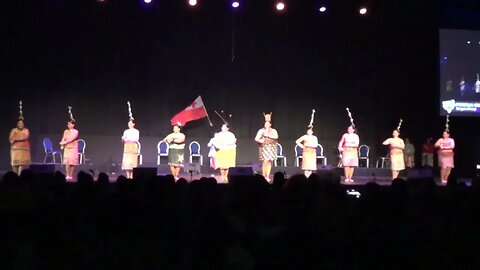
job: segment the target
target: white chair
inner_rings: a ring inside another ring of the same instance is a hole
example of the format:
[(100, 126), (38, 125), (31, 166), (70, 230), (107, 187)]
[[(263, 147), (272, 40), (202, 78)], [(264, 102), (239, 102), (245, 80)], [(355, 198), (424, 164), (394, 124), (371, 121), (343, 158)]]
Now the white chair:
[(85, 155), (86, 143), (84, 139), (79, 139), (78, 142), (78, 148), (79, 160), (79, 164), (84, 164), (85, 162)]
[(168, 159), (169, 151), (169, 144), (164, 141), (160, 141), (157, 145), (157, 165), (160, 165), (161, 163), (161, 157), (167, 157)]
[(200, 154), (200, 150), (201, 150), (200, 144), (196, 141), (192, 141), (189, 145), (189, 153), (190, 151), (189, 159), (190, 163), (193, 163), (193, 159), (194, 157), (198, 157), (200, 160), (200, 165), (204, 166), (203, 165), (203, 155)]
[(137, 142), (138, 146), (138, 150), (137, 154), (138, 156), (138, 164), (141, 165), (143, 164), (143, 155), (141, 153), (141, 143), (139, 142)]
[(323, 146), (320, 144), (318, 144), (316, 150), (316, 156), (317, 160), (321, 160), (323, 165), (326, 166), (327, 164), (327, 159), (324, 155)]
[(358, 149), (359, 161), (364, 160), (366, 160), (366, 167), (369, 167), (369, 153), (370, 147), (366, 145), (360, 145)]
[(277, 157), (274, 161), (274, 166), (277, 166), (277, 161), (278, 159), (282, 159), (283, 161), (283, 166), (286, 167), (287, 165), (287, 161), (285, 156), (283, 156), (283, 148), (281, 144), (277, 143)]
[(296, 145), (294, 151), (295, 149), (295, 166), (298, 167), (300, 166), (300, 159), (302, 159), (303, 154), (303, 150), (300, 146)]

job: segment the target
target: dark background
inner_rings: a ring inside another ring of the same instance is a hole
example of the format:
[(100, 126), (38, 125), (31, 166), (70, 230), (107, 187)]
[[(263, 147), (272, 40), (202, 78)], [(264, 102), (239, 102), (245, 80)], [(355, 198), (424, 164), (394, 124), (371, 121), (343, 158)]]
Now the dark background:
[[(23, 100), (26, 123), (32, 135), (34, 162), (43, 160), (42, 137), (49, 136), (57, 143), (66, 125), (67, 106), (71, 105), (82, 137), (87, 140), (87, 153), (95, 164), (121, 161), (122, 147), (120, 138), (128, 120), (126, 101), (131, 101), (142, 143), (145, 163), (156, 162), (156, 143), (170, 131), (169, 119), (201, 94), (217, 131), (220, 123), (212, 111), (220, 109), (232, 114), (231, 129), (239, 139), (238, 162), (243, 165), (258, 161), (253, 137), (263, 124), (262, 112), (273, 112), (273, 126), (278, 130), (285, 154), (292, 164), (294, 140), (304, 133), (313, 107), (316, 111), (315, 132), (333, 165), (333, 149), (350, 122), (344, 109), (349, 106), (358, 127), (361, 143), (372, 146), (371, 161), (387, 152), (381, 144), (403, 118), (402, 137), (410, 137), (418, 149), (427, 137), (439, 138), (444, 128), (444, 119), (439, 114), (439, 73), (438, 28), (479, 28), (478, 15), (480, 8), (472, 1), (405, 0), (401, 1), (368, 1), (369, 15), (363, 17), (358, 15), (358, 8), (363, 1), (330, 1), (328, 13), (321, 15), (317, 12), (317, 1), (289, 1), (285, 14), (277, 14), (273, 8), (273, 1), (243, 1), (240, 11), (231, 12), (226, 1), (199, 1), (200, 5), (194, 9), (188, 7), (185, 0), (154, 0), (148, 7), (138, 0), (97, 2), (93, 0), (64, 0), (24, 1), (8, 0), (0, 2), (0, 82), (1, 134), (5, 134), (5, 140), (0, 141), (0, 168), (8, 170), (9, 158), (7, 135), (18, 117), (18, 100)], [(478, 158), (478, 118), (451, 118), (451, 132), (457, 143), (456, 165), (458, 174), (471, 174)], [(188, 124), (184, 131), (189, 139), (197, 139), (205, 144), (213, 130), (205, 119)]]

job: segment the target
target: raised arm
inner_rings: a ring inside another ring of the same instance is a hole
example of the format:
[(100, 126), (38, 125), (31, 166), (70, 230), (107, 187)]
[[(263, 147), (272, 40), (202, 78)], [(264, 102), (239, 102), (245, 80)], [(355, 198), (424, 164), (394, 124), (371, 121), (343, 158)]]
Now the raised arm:
[(391, 143), (391, 138), (386, 139), (382, 144), (385, 145), (390, 145)]

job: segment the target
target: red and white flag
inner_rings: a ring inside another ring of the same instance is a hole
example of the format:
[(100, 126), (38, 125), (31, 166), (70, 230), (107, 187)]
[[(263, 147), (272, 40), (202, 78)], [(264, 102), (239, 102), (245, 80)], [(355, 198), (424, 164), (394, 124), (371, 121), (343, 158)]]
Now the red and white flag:
[(203, 118), (208, 117), (206, 109), (202, 100), (201, 96), (198, 96), (194, 102), (183, 110), (174, 116), (171, 120), (171, 125), (179, 125), (184, 126), (187, 122)]

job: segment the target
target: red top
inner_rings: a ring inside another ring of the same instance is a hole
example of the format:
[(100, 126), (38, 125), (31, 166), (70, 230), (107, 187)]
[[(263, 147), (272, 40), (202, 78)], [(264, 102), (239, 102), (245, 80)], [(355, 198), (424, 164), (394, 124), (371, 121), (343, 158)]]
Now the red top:
[(424, 145), (423, 143), (422, 149), (422, 153), (431, 154), (433, 154), (435, 152), (434, 145), (433, 143), (425, 143)]

